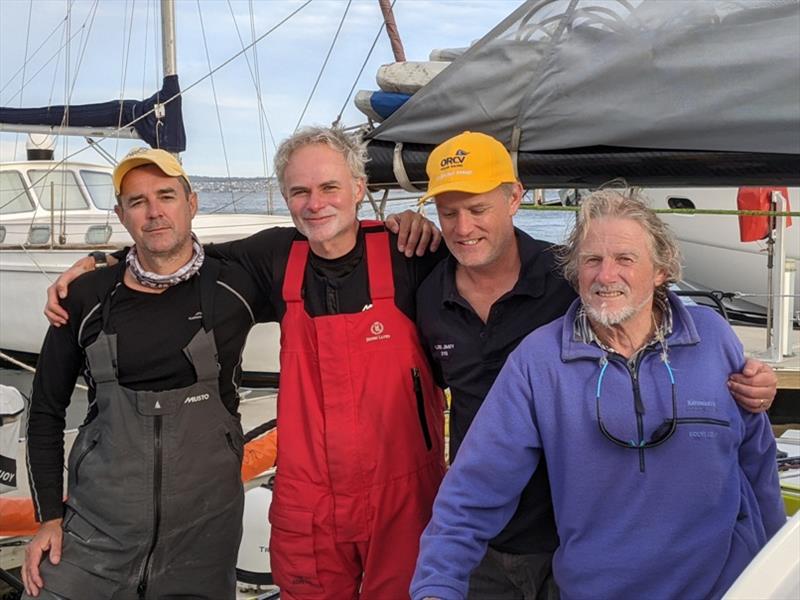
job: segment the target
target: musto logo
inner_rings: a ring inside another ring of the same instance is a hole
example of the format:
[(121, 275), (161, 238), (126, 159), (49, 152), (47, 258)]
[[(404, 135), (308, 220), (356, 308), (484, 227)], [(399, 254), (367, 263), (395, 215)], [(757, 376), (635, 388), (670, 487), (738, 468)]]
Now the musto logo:
[(185, 404), (195, 403), (207, 400), (211, 397), (208, 393), (200, 394), (201, 395), (187, 397), (184, 401), (184, 405)]
[(370, 328), (370, 332), (372, 335), (365, 338), (366, 342), (372, 342), (376, 341), (389, 339), (391, 337), (390, 334), (384, 334), (384, 325), (380, 321), (376, 321), (371, 324)]
[(440, 161), (440, 168), (447, 168), (455, 166), (461, 166), (469, 153), (459, 149), (455, 152), (453, 156), (449, 156), (444, 158)]

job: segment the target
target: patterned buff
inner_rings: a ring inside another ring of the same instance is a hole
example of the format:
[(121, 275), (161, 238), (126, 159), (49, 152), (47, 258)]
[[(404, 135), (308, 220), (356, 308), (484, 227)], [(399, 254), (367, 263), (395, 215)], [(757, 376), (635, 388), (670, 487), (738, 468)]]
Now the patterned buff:
[(139, 261), (135, 244), (131, 249), (126, 258), (127, 266), (131, 273), (140, 284), (147, 287), (159, 289), (163, 289), (187, 280), (198, 272), (204, 261), (204, 251), (202, 245), (192, 231), (193, 249), (193, 254), (191, 259), (174, 273), (166, 275), (162, 275), (151, 272), (145, 271)]

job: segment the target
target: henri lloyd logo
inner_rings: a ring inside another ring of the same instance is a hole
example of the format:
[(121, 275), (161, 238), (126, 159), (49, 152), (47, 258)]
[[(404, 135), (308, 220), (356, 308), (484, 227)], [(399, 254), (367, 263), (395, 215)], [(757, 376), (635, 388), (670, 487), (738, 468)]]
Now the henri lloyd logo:
[(469, 153), (459, 149), (454, 154), (454, 155), (443, 158), (440, 162), (440, 167), (444, 169), (446, 168), (462, 166), (466, 157)]
[(211, 397), (208, 393), (200, 394), (201, 395), (187, 397), (184, 401), (184, 405), (185, 404), (195, 403), (207, 400)]
[(376, 321), (371, 324), (370, 329), (371, 336), (366, 336), (366, 342), (371, 342), (390, 339), (391, 335), (389, 334), (384, 334), (384, 325), (380, 321)]
[(17, 470), (16, 467), (16, 460), (10, 457), (0, 455), (0, 484), (11, 487), (16, 487)]

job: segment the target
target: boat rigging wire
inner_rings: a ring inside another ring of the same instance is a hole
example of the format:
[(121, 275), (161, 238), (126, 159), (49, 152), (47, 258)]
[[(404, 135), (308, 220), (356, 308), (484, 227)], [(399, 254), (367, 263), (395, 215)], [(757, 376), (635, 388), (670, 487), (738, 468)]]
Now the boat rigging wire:
[(82, 37), (85, 29), (85, 24), (80, 28), (81, 36), (81, 40), (78, 46), (81, 48), (76, 66), (72, 84), (69, 93), (69, 98), (71, 98), (77, 83), (78, 74), (83, 61), (88, 44), (97, 10), (99, 4), (99, 0), (95, 0), (91, 10), (91, 15), (85, 39)]
[[(28, 60), (28, 56), (32, 10), (33, 3), (29, 3), (29, 9), (27, 19), (25, 49), (24, 55), (20, 95), (20, 109), (23, 105), (23, 95), (22, 91), (24, 90), (25, 82), (25, 73)], [(15, 136), (13, 152), (12, 156), (16, 157), (17, 153), (17, 147), (19, 139), (19, 133)]]
[[(259, 137), (261, 145), (262, 159), (262, 165), (265, 179), (269, 177), (269, 163), (265, 132), (265, 125), (266, 115), (263, 109), (261, 83), (258, 55), (258, 46), (253, 46), (253, 66), (255, 74), (255, 79), (254, 83), (259, 107), (258, 113), (259, 129)], [(249, 7), (250, 24), (251, 34), (251, 40), (256, 38), (254, 5), (253, 0), (249, 0)], [(267, 190), (267, 213), (272, 215), (274, 210), (271, 189), (268, 185)], [(228, 0), (228, 4), (232, 12), (232, 6)], [(249, 61), (247, 61), (248, 69), (250, 68)], [(270, 136), (272, 137), (271, 127), (270, 129)], [(272, 139), (274, 148), (274, 136)], [(267, 120), (267, 126), (270, 126)]]
[[(231, 180), (231, 174), (224, 133), (213, 74), (210, 81), (218, 125), (223, 156), (228, 180)], [(212, 68), (205, 30), (200, 0), (196, 0), (202, 38), (208, 67), (210, 69)], [(238, 212), (234, 195), (232, 189), (230, 193), (235, 212)]]
[[(266, 141), (264, 134), (264, 123), (269, 134), (273, 149), (277, 147), (272, 128), (263, 104), (263, 95), (261, 89), (260, 73), (258, 63), (257, 45), (253, 46), (254, 64), (252, 67), (250, 61), (246, 53), (244, 55), (245, 61), (253, 84), (256, 92), (258, 107), (260, 139), (261, 137), (263, 168), (265, 177), (270, 178), (269, 170), (268, 155)], [(245, 49), (245, 44), (238, 26), (233, 8), (230, 0), (227, 0), (227, 2), (237, 36), (241, 47)], [(252, 0), (250, 0), (250, 13), (251, 39), (255, 40), (255, 16), (253, 10)], [(272, 214), (274, 209), (270, 193), (267, 198), (267, 206), (268, 214)]]
[[(64, 44), (58, 48), (42, 66), (28, 79), (28, 84), (32, 81), (55, 59), (59, 57), (61, 52), (64, 48)], [(15, 94), (11, 96), (7, 102), (7, 104), (11, 104), (16, 97), (20, 94), (22, 90), (20, 88)], [(72, 37), (72, 38), (76, 37), (80, 33), (77, 31)], [(71, 42), (71, 38), (69, 41)]]
[[(135, 6), (135, 0), (131, 4), (130, 22), (128, 22), (128, 0), (126, 0), (123, 12), (124, 16), (123, 31), (127, 31), (128, 35), (127, 44), (121, 35), (123, 44), (122, 49), (122, 67), (120, 81), (119, 102), (121, 110), (124, 100), (125, 83), (127, 76), (127, 71), (133, 27), (133, 10)], [(116, 136), (113, 156), (116, 158), (119, 153), (119, 146), (120, 138)], [(117, 130), (121, 130), (122, 114), (122, 110), (119, 111)]]
[[(58, 23), (55, 26), (48, 36), (47, 36), (37, 48), (23, 64), (8, 80), (0, 89), (0, 94), (15, 80), (17, 75), (26, 68), (27, 63), (33, 60), (37, 54), (62, 25), (63, 24), (63, 20)], [(44, 64), (46, 65), (54, 57), (52, 57)], [(23, 83), (24, 81), (24, 74), (23, 76)]]
[(48, 106), (53, 104), (53, 99), (55, 84), (62, 53), (69, 44), (71, 40), (65, 32), (67, 28), (66, 25), (69, 21), (68, 16), (65, 20), (65, 27), (62, 28), (62, 42), (64, 42), (61, 46), (58, 51), (52, 79), (50, 93), (47, 104)]
[(351, 6), (352, 0), (348, 0), (347, 4), (331, 43), (318, 75), (296, 125), (294, 131), (296, 132), (299, 128), (321, 79), (340, 33), (347, 15)]
[[(350, 102), (353, 93), (370, 58), (385, 27), (385, 22), (382, 22), (369, 50), (354, 81), (352, 86), (336, 118), (331, 125), (338, 126), (341, 121), (343, 114)], [(392, 7), (395, 5), (396, 0), (393, 0)]]
[[(776, 211), (754, 210), (720, 209), (709, 209), (665, 208), (661, 209), (657, 208), (652, 208), (653, 212), (660, 214), (699, 215), (718, 215), (741, 216), (761, 216), (800, 217), (800, 211)], [(520, 205), (520, 209), (535, 211), (559, 211), (576, 212), (580, 211), (580, 206), (563, 206), (539, 205), (524, 203)]]

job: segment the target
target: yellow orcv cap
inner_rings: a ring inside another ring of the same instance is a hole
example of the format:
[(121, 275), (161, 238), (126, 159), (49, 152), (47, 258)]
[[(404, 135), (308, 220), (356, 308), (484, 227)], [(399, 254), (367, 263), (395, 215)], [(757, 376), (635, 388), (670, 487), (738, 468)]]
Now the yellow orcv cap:
[(428, 190), (420, 200), (420, 204), (432, 197), (445, 192), (457, 191), (474, 194), (481, 194), (492, 190), (504, 183), (513, 183), (517, 181), (510, 155), (503, 145), (492, 137), (482, 133), (466, 131), (445, 141), (432, 151), (427, 161), (426, 170), (429, 180)]
[(119, 196), (121, 189), (121, 184), (123, 179), (128, 172), (133, 169), (148, 164), (154, 164), (165, 174), (172, 177), (183, 177), (189, 184), (191, 191), (191, 186), (188, 176), (175, 156), (163, 150), (143, 147), (133, 149), (118, 163), (113, 172), (113, 181), (115, 192)]

